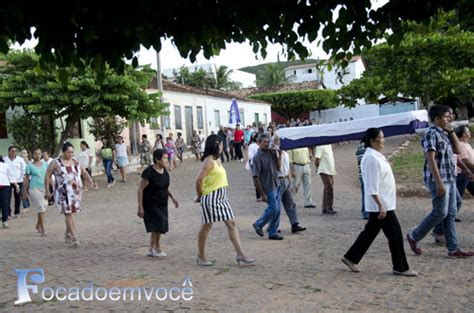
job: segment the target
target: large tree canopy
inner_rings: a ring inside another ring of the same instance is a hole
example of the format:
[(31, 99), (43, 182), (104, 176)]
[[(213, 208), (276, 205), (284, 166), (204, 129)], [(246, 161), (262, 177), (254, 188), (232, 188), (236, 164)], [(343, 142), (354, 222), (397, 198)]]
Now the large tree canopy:
[[(124, 4), (114, 4), (105, 1), (72, 0), (51, 3), (39, 1), (3, 1), (0, 5), (0, 52), (7, 53), (9, 46), (7, 41), (22, 42), (31, 37), (30, 28), (35, 27), (34, 36), (40, 40), (35, 49), (43, 62), (52, 61), (61, 66), (73, 64), (77, 67), (91, 61), (99, 71), (104, 72), (106, 62), (113, 68), (123, 70), (123, 58), (133, 59), (133, 65), (139, 64), (135, 54), (142, 43), (146, 48), (153, 46), (158, 52), (161, 48), (161, 39), (172, 38), (181, 55), (194, 60), (201, 50), (207, 58), (219, 53), (229, 41), (242, 42), (248, 40), (256, 53), (261, 52), (264, 57), (267, 42), (285, 44), (289, 59), (296, 55), (302, 58), (308, 57), (308, 50), (303, 46), (304, 39), (315, 40), (321, 28), (323, 37), (322, 47), (344, 66), (348, 57), (341, 52), (353, 50), (353, 54), (359, 54), (362, 47), (370, 47), (373, 41), (382, 37), (389, 30), (393, 33), (390, 42), (395, 41), (403, 32), (401, 21), (407, 20), (427, 21), (441, 9), (448, 10), (456, 9), (464, 27), (472, 27), (474, 7), (473, 0), (404, 0), (390, 1), (377, 10), (371, 10), (371, 0), (357, 1), (348, 0), (326, 1), (309, 0), (305, 1), (285, 0), (265, 1), (243, 0), (239, 1), (221, 0), (194, 0), (162, 1), (142, 0)], [(333, 22), (333, 13), (338, 9), (338, 18)]]
[(362, 78), (354, 81), (340, 89), (339, 93), (341, 102), (348, 106), (352, 106), (360, 99), (364, 99), (369, 102), (376, 102), (381, 95), (393, 100), (400, 96), (409, 97), (419, 97), (426, 107), (433, 102), (463, 108), (466, 115), (466, 104), (472, 107), (474, 96), (474, 33), (470, 31), (463, 31), (453, 12), (441, 14), (427, 25), (410, 22), (405, 25), (407, 30), (399, 46), (393, 47), (385, 43), (373, 47), (363, 54), (367, 67)]
[[(159, 99), (159, 94), (148, 94), (144, 91), (155, 72), (146, 68), (139, 70), (127, 66), (124, 73), (120, 75), (110, 68), (105, 68), (105, 75), (103, 81), (98, 81), (93, 70), (89, 66), (82, 71), (69, 67), (59, 70), (54, 66), (41, 70), (36, 69), (37, 56), (27, 52), (13, 52), (5, 56), (6, 62), (0, 66), (0, 111), (8, 108), (21, 107), (25, 112), (40, 116), (46, 116), (53, 120), (58, 119), (65, 122), (65, 126), (61, 133), (60, 143), (69, 137), (77, 122), (81, 119), (119, 116), (123, 118), (142, 121), (150, 117), (157, 117), (165, 111), (166, 105), (161, 103)], [(63, 83), (60, 78), (62, 71), (71, 78)]]

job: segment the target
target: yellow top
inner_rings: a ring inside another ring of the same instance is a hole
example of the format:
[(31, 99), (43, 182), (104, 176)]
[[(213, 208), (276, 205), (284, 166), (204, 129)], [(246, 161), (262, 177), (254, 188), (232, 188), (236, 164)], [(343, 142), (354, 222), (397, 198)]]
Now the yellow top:
[(294, 163), (298, 164), (303, 165), (310, 163), (310, 159), (309, 152), (308, 148), (300, 148), (291, 150), (288, 151), (290, 162), (290, 163)]
[(218, 189), (228, 186), (228, 184), (226, 172), (224, 167), (217, 162), (216, 163), (213, 159), (214, 165), (214, 166), (207, 176), (204, 179), (203, 184), (202, 195), (206, 195)]

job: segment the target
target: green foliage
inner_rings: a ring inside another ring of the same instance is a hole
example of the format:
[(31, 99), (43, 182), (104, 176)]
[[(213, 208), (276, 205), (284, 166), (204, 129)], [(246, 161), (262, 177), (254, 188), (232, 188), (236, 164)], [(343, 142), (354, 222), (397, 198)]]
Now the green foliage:
[(94, 136), (95, 140), (101, 140), (105, 139), (109, 142), (115, 142), (117, 138), (127, 125), (127, 121), (119, 117), (108, 116), (104, 117), (95, 117), (87, 124), (89, 125), (91, 134)]
[[(298, 55), (302, 60), (309, 56), (308, 49), (303, 46), (304, 39), (314, 42), (322, 29), (322, 48), (339, 61), (350, 58), (344, 52), (359, 54), (362, 47), (370, 47), (372, 43), (386, 34), (389, 30), (393, 33), (390, 42), (396, 43), (403, 32), (402, 21), (409, 20), (425, 22), (441, 8), (448, 10), (456, 9), (464, 28), (470, 28), (473, 24), (473, 0), (448, 1), (412, 0), (389, 1), (375, 11), (371, 9), (373, 1), (272, 1), (270, 6), (266, 1), (243, 0), (239, 1), (227, 1), (185, 0), (164, 2), (147, 0), (134, 2), (129, 5), (112, 5), (104, 1), (62, 1), (55, 11), (40, 1), (2, 1), (0, 8), (0, 52), (7, 53), (9, 40), (22, 43), (31, 37), (30, 28), (35, 27), (34, 36), (40, 40), (35, 50), (41, 57), (42, 65), (53, 62), (62, 67), (73, 65), (78, 68), (92, 66), (99, 72), (103, 72), (108, 64), (119, 72), (125, 70), (124, 58), (131, 59), (133, 64), (137, 64), (135, 53), (139, 51), (141, 44), (148, 48), (153, 47), (160, 52), (162, 39), (173, 38), (173, 42), (183, 57), (189, 57), (193, 62), (201, 51), (206, 58), (216, 55), (230, 42), (249, 42), (255, 52), (265, 57), (268, 42), (284, 45), (289, 60)], [(338, 11), (337, 19), (333, 20), (333, 11)]]
[(257, 86), (261, 86), (270, 87), (282, 85), (290, 82), (293, 77), (286, 77), (284, 69), (284, 65), (280, 63), (269, 63), (265, 65), (264, 70), (261, 77), (257, 79)]
[(224, 90), (234, 90), (240, 88), (242, 84), (232, 81), (229, 76), (232, 72), (232, 70), (229, 70), (227, 66), (220, 66), (217, 68), (215, 68), (215, 73), (205, 71), (204, 69), (200, 68), (192, 72), (186, 67), (183, 65), (178, 72), (173, 71), (173, 75), (177, 83), (190, 86), (201, 88)]
[(340, 102), (347, 106), (355, 106), (357, 99), (363, 99), (369, 102), (376, 102), (381, 93), (389, 99), (394, 99), (401, 94), (406, 97), (420, 97), (426, 107), (434, 100), (435, 103), (457, 105), (472, 101), (474, 94), (474, 33), (467, 31), (463, 31), (455, 19), (454, 13), (440, 13), (437, 19), (432, 19), (428, 25), (424, 25), (412, 22), (404, 24), (406, 31), (398, 47), (390, 46), (386, 43), (375, 46), (363, 54), (367, 67), (362, 78), (354, 81), (340, 89)]
[[(119, 74), (107, 66), (104, 70), (104, 76), (102, 80), (97, 79), (95, 71), (89, 66), (82, 70), (71, 67), (61, 68), (51, 65), (46, 68), (39, 70), (34, 61), (37, 57), (33, 54), (26, 52), (16, 52), (5, 56), (7, 61), (6, 65), (0, 66), (0, 109), (5, 110), (9, 107), (21, 107), (27, 112), (37, 115), (44, 115), (54, 119), (64, 119), (66, 125), (61, 134), (60, 143), (65, 140), (78, 120), (91, 117), (102, 118), (109, 116), (117, 116), (131, 120), (145, 121), (149, 117), (159, 116), (166, 108), (159, 100), (159, 94), (148, 94), (144, 91), (154, 73), (148, 68), (137, 70), (128, 65), (124, 69), (124, 74)], [(60, 78), (64, 73), (70, 78), (65, 82)]]
[(277, 93), (260, 94), (251, 96), (251, 98), (268, 102), (272, 104), (272, 110), (288, 119), (293, 118), (305, 112), (318, 110), (322, 110), (336, 107), (337, 103), (336, 92), (332, 90), (311, 90), (307, 91), (297, 91)]
[(48, 119), (44, 118), (26, 112), (22, 114), (15, 113), (7, 122), (7, 128), (9, 133), (13, 138), (13, 145), (31, 152), (36, 148), (39, 148), (43, 151), (53, 152), (55, 145), (54, 128)]

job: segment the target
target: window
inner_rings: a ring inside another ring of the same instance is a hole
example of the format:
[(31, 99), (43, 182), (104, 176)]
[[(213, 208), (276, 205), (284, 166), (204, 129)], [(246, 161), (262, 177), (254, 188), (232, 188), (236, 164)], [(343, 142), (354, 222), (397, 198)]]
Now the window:
[(293, 73), (293, 75), (296, 75), (296, 70), (294, 70)]
[(263, 122), (264, 126), (267, 126), (268, 124), (267, 115), (265, 112), (263, 115)]
[(254, 116), (255, 123), (258, 124), (259, 122), (259, 113), (255, 113)]
[(163, 122), (164, 126), (166, 129), (170, 129), (171, 128), (170, 121), (170, 116), (168, 113), (167, 115), (163, 115)]
[(308, 69), (307, 72), (307, 73), (311, 74), (309, 73), (312, 73), (312, 69)]
[(75, 127), (71, 130), (70, 137), (71, 138), (83, 138), (82, 135), (82, 122), (80, 119), (79, 122), (78, 120), (74, 126)]
[(175, 105), (174, 107), (175, 123), (175, 129), (182, 129), (182, 124), (181, 111), (181, 107), (179, 105)]
[(219, 127), (221, 125), (220, 120), (220, 114), (219, 110), (214, 110), (214, 114), (215, 122), (216, 127)]
[(1, 112), (0, 115), (0, 139), (3, 139), (8, 138), (7, 130), (6, 125), (6, 117), (5, 112)]
[(240, 125), (241, 123), (242, 127), (245, 127), (245, 121), (244, 110), (242, 109), (240, 109)]
[(160, 125), (159, 118), (155, 117), (151, 117), (148, 122), (149, 124), (150, 129), (159, 129), (160, 127)]
[(202, 129), (204, 128), (203, 123), (203, 108), (201, 107), (197, 107), (197, 123), (198, 129)]

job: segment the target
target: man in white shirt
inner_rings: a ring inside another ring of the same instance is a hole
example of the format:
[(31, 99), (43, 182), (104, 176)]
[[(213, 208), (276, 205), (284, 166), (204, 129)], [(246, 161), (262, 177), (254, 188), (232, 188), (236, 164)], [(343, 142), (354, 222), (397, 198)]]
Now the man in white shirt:
[(337, 174), (336, 173), (334, 157), (332, 147), (329, 143), (329, 145), (322, 145), (316, 147), (315, 156), (315, 165), (324, 185), (322, 211), (323, 214), (328, 214), (333, 215), (338, 212), (333, 209), (334, 187), (334, 180), (333, 176)]
[[(291, 229), (292, 233), (302, 232), (307, 228), (299, 226), (299, 223), (297, 215), (296, 205), (292, 197), (292, 188), (290, 178), (290, 162), (288, 153), (284, 150), (280, 150), (280, 138), (275, 135), (273, 145), (274, 150), (278, 151), (280, 167), (278, 173), (281, 185), (279, 198), (282, 204), (289, 219), (291, 225)], [(291, 178), (296, 177), (296, 173), (293, 169), (291, 172)]]
[[(8, 149), (8, 156), (5, 160), (5, 164), (9, 167), (11, 174), (12, 189), (13, 191), (15, 202), (15, 207), (14, 214), (16, 218), (20, 213), (21, 197), (23, 190), (23, 182), (26, 170), (26, 164), (22, 157), (17, 156), (17, 148), (11, 145)], [(14, 188), (14, 182), (19, 186), (19, 190)], [(9, 204), (11, 201), (11, 195), (10, 193)], [(9, 212), (11, 216), (11, 209), (10, 207)]]

